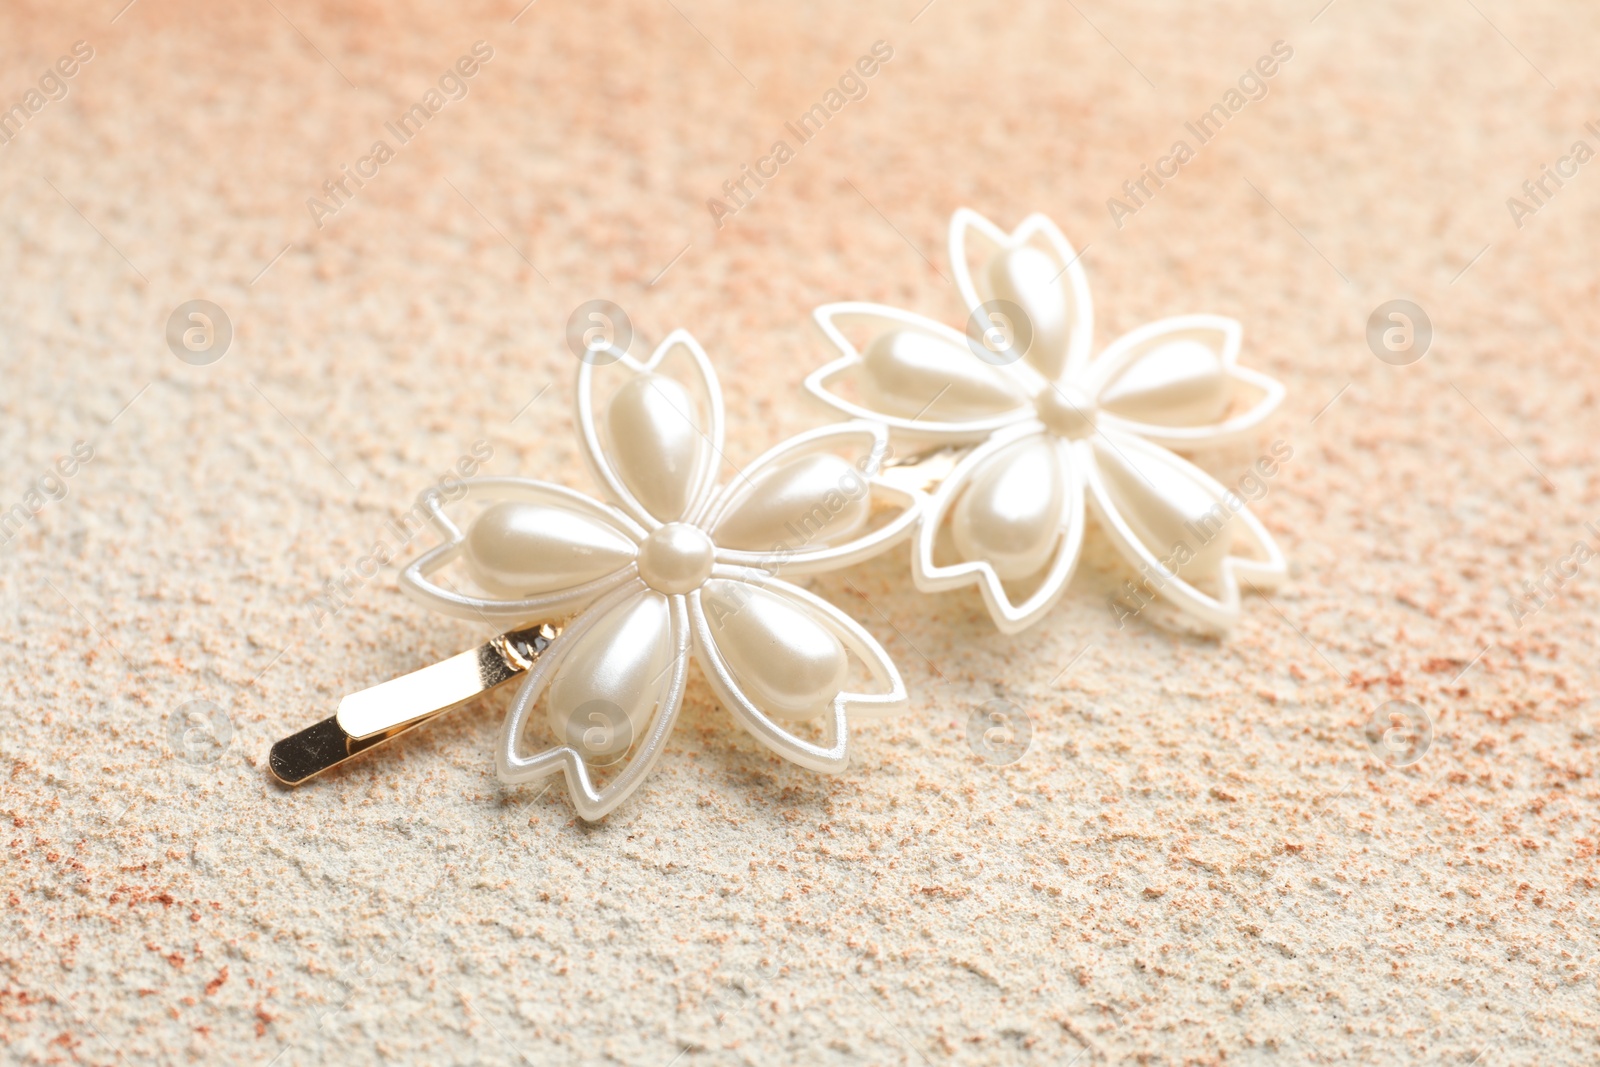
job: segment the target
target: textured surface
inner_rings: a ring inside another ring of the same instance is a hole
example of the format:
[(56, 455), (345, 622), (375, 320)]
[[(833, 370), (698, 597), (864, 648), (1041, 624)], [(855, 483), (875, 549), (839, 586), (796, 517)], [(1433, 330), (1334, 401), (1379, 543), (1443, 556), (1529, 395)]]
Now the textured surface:
[[(538, 3), (209, 5), (8, 4), (0, 34), (0, 103), (14, 103), (80, 38), (95, 55), (0, 153), (0, 509), (16, 504), (79, 439), (95, 454), (0, 552), (4, 919), (0, 931), (0, 1040), (16, 1062), (453, 1063), (1594, 1062), (1598, 1049), (1596, 563), (1519, 624), (1506, 601), (1600, 523), (1594, 424), (1600, 164), (1588, 164), (1518, 228), (1505, 201), (1593, 132), (1600, 12), (1578, 4), (1313, 2), (1184, 6), (902, 4)], [(482, 439), (494, 450), (484, 469), (587, 484), (573, 444), (566, 316), (584, 299), (617, 300), (647, 343), (688, 325), (723, 372), (734, 458), (819, 421), (796, 387), (827, 355), (806, 314), (827, 299), (876, 299), (956, 320), (942, 249), (945, 219), (965, 203), (1008, 225), (1040, 209), (1083, 246), (1104, 340), (1158, 315), (1211, 309), (1246, 323), (1245, 360), (1288, 384), (1289, 402), (1260, 440), (1200, 460), (1230, 482), (1277, 438), (1295, 450), (1256, 508), (1293, 559), (1293, 579), (1222, 644), (1182, 634), (1152, 611), (1119, 631), (1104, 601), (1126, 574), (1095, 532), (1073, 591), (1046, 623), (1015, 639), (995, 635), (975, 591), (920, 597), (901, 552), (816, 583), (886, 643), (915, 694), (911, 714), (861, 728), (850, 773), (828, 780), (780, 765), (735, 733), (698, 678), (659, 772), (602, 826), (577, 825), (561, 788), (503, 790), (489, 756), (504, 697), (464, 711), (318, 784), (287, 794), (265, 779), (270, 741), (329, 713), (339, 696), (471, 646), (482, 632), (403, 601), (386, 567), (319, 623), (320, 590), (391, 536), (384, 525)], [(455, 100), (319, 230), (304, 206), (479, 39), (495, 54)], [(1281, 38), (1295, 53), (1253, 102), (1119, 230), (1105, 204)], [(705, 205), (880, 38), (895, 58), (721, 230)], [(167, 351), (162, 326), (179, 302), (202, 296), (224, 306), (237, 332), (221, 362), (189, 367)], [(1403, 771), (1372, 758), (1361, 728), (1387, 699), (1415, 700), (1434, 720), (1433, 748)], [(1367, 349), (1366, 316), (1395, 296), (1424, 305), (1437, 335), (1420, 363), (1391, 367)], [(1028, 712), (1033, 747), (1012, 766), (988, 766), (966, 744), (969, 712), (998, 696)], [(235, 732), (216, 763), (181, 759), (165, 724), (192, 699), (222, 706)]]

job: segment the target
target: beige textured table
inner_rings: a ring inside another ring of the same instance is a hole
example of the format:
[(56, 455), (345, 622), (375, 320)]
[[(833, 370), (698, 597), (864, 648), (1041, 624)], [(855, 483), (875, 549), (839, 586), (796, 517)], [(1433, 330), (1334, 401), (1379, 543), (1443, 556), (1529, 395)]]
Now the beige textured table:
[[(0, 1033), (9, 1062), (848, 1063), (1593, 1063), (1598, 1057), (1597, 566), (1559, 563), (1600, 518), (1595, 429), (1600, 164), (1572, 157), (1575, 141), (1600, 149), (1600, 11), (1575, 3), (1008, 4), (635, 2), (249, 3), (10, 3), (0, 18), (0, 107), (18, 106), (0, 150), (0, 510), (13, 517), (0, 558), (4, 618)], [(632, 801), (598, 826), (575, 821), (563, 788), (502, 788), (490, 760), (504, 692), (293, 793), (270, 784), (264, 762), (271, 741), (331, 713), (338, 697), (472, 646), (485, 631), (414, 607), (386, 566), (325, 618), (324, 584), (351, 574), (413, 498), (483, 440), (489, 473), (534, 475), (589, 489), (574, 445), (567, 315), (592, 297), (625, 306), (644, 345), (689, 326), (724, 376), (734, 458), (823, 420), (796, 388), (828, 355), (807, 314), (829, 299), (879, 300), (960, 322), (943, 248), (945, 220), (963, 204), (1010, 225), (1038, 209), (1087, 250), (1101, 342), (1161, 314), (1216, 310), (1246, 323), (1245, 362), (1285, 381), (1290, 399), (1260, 438), (1198, 459), (1228, 482), (1278, 439), (1294, 451), (1255, 508), (1292, 559), (1292, 579), (1222, 643), (1188, 634), (1154, 610), (1118, 629), (1105, 601), (1128, 571), (1094, 529), (1074, 589), (1045, 623), (1016, 638), (996, 634), (975, 591), (918, 595), (903, 551), (816, 581), (895, 655), (914, 697), (907, 715), (858, 729), (850, 771), (827, 779), (781, 764), (732, 727), (698, 677), (659, 770)], [(879, 40), (893, 57), (737, 212), (707, 207)], [(1413, 700), (1432, 717), (1432, 748), (1403, 770), (1373, 758), (1362, 728), (1387, 699)], [(1366, 318), (1394, 297), (1420, 303), (1435, 327), (1425, 358), (1402, 367), (1373, 358)], [(998, 696), (1027, 712), (1032, 748), (1015, 764), (991, 766), (968, 749), (969, 713)], [(221, 305), (234, 334), (219, 362), (181, 363), (163, 335), (171, 311), (192, 298)], [(1203, 146), (1186, 130), (1281, 40), (1293, 56)], [(212, 763), (169, 739), (170, 717), (192, 700), (223, 708), (233, 735)], [(419, 130), (386, 132), (481, 40), (492, 53)], [(1140, 204), (1123, 189), (1183, 138), (1194, 156)], [(1512, 611), (1525, 582), (1561, 565), (1541, 610)], [(347, 167), (370, 174), (348, 197), (324, 191)]]

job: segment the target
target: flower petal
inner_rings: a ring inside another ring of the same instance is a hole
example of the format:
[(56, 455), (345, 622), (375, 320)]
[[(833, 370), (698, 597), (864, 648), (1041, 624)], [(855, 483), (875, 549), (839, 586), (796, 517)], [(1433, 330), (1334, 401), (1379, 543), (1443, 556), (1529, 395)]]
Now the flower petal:
[[(969, 346), (965, 334), (923, 316), (884, 305), (865, 303), (836, 303), (814, 309), (813, 318), (826, 338), (843, 355), (806, 378), (807, 391), (832, 409), (851, 417), (881, 421), (905, 439), (949, 443), (975, 442), (1028, 416), (1028, 398), (1044, 386), (1044, 379), (1023, 363), (995, 366), (979, 358)], [(840, 395), (832, 385), (847, 376), (855, 377), (861, 400), (857, 402)], [(871, 338), (859, 349), (851, 335)]]
[(957, 548), (965, 559), (988, 561), (1001, 579), (1014, 580), (1034, 575), (1051, 558), (1058, 537), (1064, 490), (1063, 461), (1052, 439), (1041, 433), (1016, 440), (988, 457), (971, 472), (965, 491), (960, 494), (952, 514), (952, 530)]
[[(670, 667), (670, 607), (668, 597), (652, 591), (640, 593), (609, 609), (576, 640), (551, 682), (547, 704), (548, 722), (560, 742), (574, 746), (588, 760), (625, 753), (648, 720), (656, 701), (651, 685)], [(593, 706), (602, 703), (606, 728), (601, 737), (589, 728)]]
[[(1244, 577), (1269, 588), (1286, 576), (1286, 563), (1271, 536), (1247, 509), (1244, 501), (1199, 468), (1166, 449), (1126, 433), (1103, 429), (1089, 448), (1088, 483), (1096, 517), (1120, 552), (1141, 574), (1140, 586), (1161, 593), (1186, 613), (1208, 625), (1225, 631), (1237, 621), (1239, 610), (1238, 578)], [(1235, 555), (1232, 551), (1241, 540), (1253, 544), (1260, 558)], [(1216, 586), (1216, 596), (1200, 590), (1199, 581)]]
[(468, 530), (462, 552), (470, 575), (479, 587), (492, 594), (510, 598), (554, 592), (616, 572), (634, 561), (638, 546), (615, 527), (590, 516), (559, 506), (526, 502), (502, 501), (479, 513)]
[[(712, 581), (688, 597), (697, 658), (713, 690), (739, 723), (770, 750), (803, 767), (825, 773), (842, 772), (848, 761), (847, 715), (882, 716), (902, 709), (908, 697), (899, 672), (877, 641), (856, 622), (824, 600), (781, 580), (765, 579), (758, 586), (731, 568), (719, 568)], [(852, 653), (865, 664), (881, 692), (864, 694), (835, 688), (845, 683), (836, 651)], [(820, 743), (803, 740), (774, 721), (775, 717), (795, 718), (822, 715), (824, 740)]]
[[(706, 523), (718, 548), (718, 558), (726, 564), (799, 574), (835, 569), (875, 556), (909, 536), (926, 498), (923, 493), (894, 486), (880, 478), (882, 461), (889, 448), (888, 431), (878, 423), (854, 422), (817, 428), (779, 443), (744, 469), (742, 476), (727, 486), (706, 513)], [(887, 522), (874, 522), (881, 512), (880, 503), (896, 509)]]
[[(650, 529), (665, 523), (691, 520), (709, 497), (721, 458), (724, 422), (720, 385), (702, 348), (687, 331), (677, 330), (667, 337), (645, 364), (624, 356), (607, 365), (585, 359), (578, 374), (577, 412), (587, 459), (595, 475), (612, 498), (637, 521)], [(687, 376), (696, 387), (693, 391), (666, 373), (669, 362), (687, 364)], [(597, 413), (596, 378), (609, 379), (603, 412)]]
[(1025, 404), (1027, 396), (1000, 372), (976, 359), (969, 348), (918, 329), (902, 329), (878, 335), (862, 354), (863, 388), (876, 409), (910, 418), (925, 414), (936, 420), (969, 421), (1001, 414)]
[[(559, 770), (565, 775), (574, 808), (585, 821), (601, 819), (635, 791), (653, 768), (680, 710), (686, 678), (690, 636), (686, 603), (682, 597), (662, 597), (635, 581), (609, 595), (573, 621), (540, 658), (523, 681), (504, 722), (497, 750), (497, 774), (509, 784), (531, 781)], [(546, 715), (561, 743), (527, 757), (521, 753), (521, 738), (547, 688)], [(632, 750), (632, 756), (620, 774), (602, 789), (595, 790), (590, 768), (618, 763)]]
[[(853, 536), (866, 525), (870, 512), (869, 484), (849, 461), (831, 452), (814, 452), (773, 464), (761, 474), (747, 477), (739, 497), (731, 503), (728, 512), (713, 525), (713, 538), (718, 544), (743, 551), (773, 551), (805, 523), (805, 534), (819, 544), (830, 544)], [(830, 496), (838, 499), (835, 507), (824, 503)]]
[[(462, 618), (511, 622), (556, 622), (634, 576), (633, 544), (646, 533), (623, 513), (564, 487), (520, 477), (465, 479), (458, 503), (490, 502), (464, 532), (446, 512), (439, 491), (429, 490), (397, 525), (408, 532), (427, 519), (445, 539), (407, 566), (400, 575), (401, 590), (428, 607)], [(456, 558), (464, 558), (468, 573), (485, 595), (463, 592), (452, 583), (436, 581), (433, 576)]]
[(844, 647), (830, 631), (813, 621), (805, 610), (760, 587), (726, 579), (711, 579), (699, 590), (699, 598), (718, 650), (742, 691), (776, 717), (806, 719), (824, 715), (845, 684), (848, 662)]
[[(1060, 441), (1045, 434), (1036, 422), (999, 434), (964, 457), (933, 495), (918, 530), (913, 553), (913, 577), (918, 588), (930, 593), (978, 583), (994, 623), (1004, 633), (1016, 633), (1038, 621), (1062, 595), (1079, 559), (1085, 522), (1079, 443)], [(1008, 483), (1012, 461), (1020, 464), (1016, 474), (1026, 480), (1046, 476), (1037, 471), (1042, 466), (1060, 481), (1045, 497), (1055, 502), (1056, 511), (1047, 532), (1038, 531), (1038, 516), (1026, 501), (1019, 502)], [(958, 545), (966, 559), (946, 566), (935, 562), (935, 547), (946, 518), (966, 507), (967, 534), (956, 531)], [(1038, 586), (1020, 603), (1014, 602), (1003, 583), (1009, 578), (1027, 577), (1044, 571)], [(1055, 455), (1041, 460), (1038, 447), (1052, 449)], [(968, 502), (974, 491), (988, 500)]]
[(1041, 214), (1030, 215), (1009, 235), (976, 211), (964, 208), (953, 213), (949, 230), (949, 252), (956, 283), (970, 313), (993, 301), (1006, 301), (1022, 309), (1032, 337), (1024, 358), (1050, 381), (1075, 372), (1087, 363), (1092, 343), (1093, 305), (1080, 257), (1053, 222)]
[[(1171, 448), (1222, 442), (1257, 427), (1276, 407), (1284, 396), (1283, 385), (1269, 377), (1237, 365), (1243, 329), (1235, 319), (1214, 315), (1182, 315), (1158, 320), (1116, 339), (1086, 371), (1085, 387), (1102, 409), (1108, 422)], [(1230, 414), (1241, 397), (1253, 400), (1239, 414)]]

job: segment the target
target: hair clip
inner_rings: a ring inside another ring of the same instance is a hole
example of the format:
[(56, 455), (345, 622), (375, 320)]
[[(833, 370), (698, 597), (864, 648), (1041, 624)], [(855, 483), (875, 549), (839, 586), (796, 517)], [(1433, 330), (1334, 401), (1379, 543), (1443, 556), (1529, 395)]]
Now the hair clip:
[(1139, 606), (1158, 593), (1203, 625), (1226, 630), (1238, 617), (1240, 579), (1271, 589), (1286, 575), (1286, 562), (1270, 535), (1238, 494), (1171, 450), (1212, 445), (1256, 429), (1282, 399), (1285, 389), (1272, 378), (1236, 365), (1243, 328), (1232, 318), (1198, 314), (1161, 319), (1123, 335), (1092, 360), (1093, 308), (1080, 257), (1046, 216), (1031, 215), (1009, 234), (968, 208), (950, 219), (949, 254), (969, 316), (965, 332), (902, 309), (869, 303), (833, 303), (814, 310), (815, 321), (842, 356), (811, 374), (804, 385), (816, 398), (846, 416), (881, 421), (899, 439), (932, 448), (909, 462), (926, 476), (903, 480), (933, 494), (913, 541), (913, 576), (918, 588), (931, 593), (977, 583), (998, 629), (1015, 633), (1038, 621), (1063, 594), (1079, 560), (1087, 509), (1141, 579), (1123, 584)]
[[(579, 816), (599, 820), (635, 791), (659, 758), (682, 704), (691, 655), (734, 720), (774, 753), (812, 770), (836, 774), (848, 764), (848, 717), (888, 715), (904, 707), (907, 692), (895, 666), (878, 641), (839, 608), (786, 580), (866, 560), (909, 537), (926, 497), (880, 477), (890, 441), (884, 427), (863, 421), (825, 426), (777, 444), (721, 486), (724, 416), (720, 387), (704, 350), (679, 329), (642, 364), (610, 344), (584, 350), (577, 377), (577, 418), (586, 459), (609, 504), (556, 484), (516, 477), (470, 478), (457, 502), (474, 512), (467, 520), (452, 518), (435, 491), (421, 497), (444, 540), (403, 569), (400, 586), (416, 600), (441, 612), (510, 628), (479, 648), (343, 699), (335, 715), (275, 744), (268, 764), (279, 781), (295, 785), (515, 677), (523, 678), (500, 732), (495, 763), (501, 780), (518, 784), (561, 770)], [(523, 749), (541, 701), (552, 745), (530, 753)], [(794, 729), (804, 720), (820, 720), (820, 739), (804, 739)], [(598, 788), (602, 768), (617, 772)]]

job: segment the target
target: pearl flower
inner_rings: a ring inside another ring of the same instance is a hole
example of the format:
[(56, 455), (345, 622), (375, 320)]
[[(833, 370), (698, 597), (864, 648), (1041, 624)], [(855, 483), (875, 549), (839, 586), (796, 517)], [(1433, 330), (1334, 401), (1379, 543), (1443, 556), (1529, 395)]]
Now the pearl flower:
[[(691, 656), (737, 722), (773, 752), (812, 770), (836, 774), (847, 765), (847, 716), (881, 716), (903, 708), (907, 693), (897, 669), (877, 641), (837, 607), (775, 575), (808, 575), (866, 559), (909, 537), (925, 497), (877, 478), (888, 444), (887, 430), (869, 423), (840, 424), (797, 435), (763, 454), (720, 490), (715, 482), (723, 461), (723, 404), (715, 373), (697, 341), (681, 329), (670, 335), (644, 364), (617, 350), (588, 354), (579, 370), (577, 413), (585, 456), (610, 505), (554, 484), (509, 476), (471, 479), (462, 500), (484, 502), (464, 532), (433, 499), (429, 508), (446, 541), (404, 569), (401, 587), (425, 605), (465, 618), (513, 624), (571, 619), (523, 679), (496, 746), (499, 778), (517, 784), (562, 770), (579, 816), (601, 819), (637, 789), (658, 759), (681, 706)], [(522, 747), (541, 700), (556, 745), (527, 755)], [(459, 558), (476, 591), (464, 592), (432, 576)], [(821, 719), (821, 741), (804, 740), (780, 722)], [(875, 692), (850, 689), (851, 656), (866, 668)], [(626, 761), (618, 774), (598, 790), (594, 770)]]
[[(1062, 595), (1079, 560), (1087, 510), (1140, 577), (1125, 584), (1126, 614), (1157, 592), (1200, 623), (1225, 631), (1238, 618), (1240, 578), (1270, 589), (1287, 573), (1283, 555), (1241, 497), (1172, 451), (1223, 442), (1256, 429), (1281, 400), (1285, 391), (1274, 379), (1236, 365), (1243, 330), (1237, 321), (1213, 314), (1164, 318), (1121, 336), (1091, 361), (1093, 311), (1086, 276), (1072, 248), (1049, 219), (1033, 214), (1009, 235), (972, 210), (960, 209), (951, 219), (949, 247), (959, 291), (971, 314), (966, 333), (907, 311), (870, 303), (835, 303), (815, 310), (816, 323), (842, 356), (806, 378), (807, 390), (839, 413), (884, 422), (899, 440), (964, 450), (922, 517), (913, 546), (913, 579), (926, 592), (979, 584), (994, 622), (1005, 633), (1017, 632), (1039, 620)], [(842, 378), (854, 383), (849, 396), (835, 389)]]

